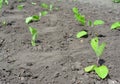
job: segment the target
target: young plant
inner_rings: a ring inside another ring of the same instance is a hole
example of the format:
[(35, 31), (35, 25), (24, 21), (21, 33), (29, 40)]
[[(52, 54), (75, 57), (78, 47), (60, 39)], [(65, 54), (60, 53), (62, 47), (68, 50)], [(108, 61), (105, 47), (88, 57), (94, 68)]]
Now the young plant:
[(53, 8), (53, 4), (47, 5), (49, 4), (43, 3), (41, 3), (40, 6), (45, 9), (47, 9), (51, 11), (52, 11), (54, 7)]
[(116, 22), (112, 24), (111, 27), (112, 31), (114, 29), (116, 29), (120, 28), (120, 22)]
[(41, 17), (47, 15), (49, 13), (47, 11), (43, 11), (39, 13), (40, 18)]
[(120, 3), (120, 0), (113, 0), (114, 3)]
[(88, 26), (94, 27), (93, 26), (103, 25), (105, 22), (102, 20), (95, 20), (93, 23), (90, 19), (88, 22)]
[(37, 33), (38, 33), (36, 29), (37, 28), (29, 27), (29, 30), (31, 34), (32, 38), (31, 42), (32, 46), (36, 46), (36, 42), (35, 42), (37, 37)]
[(25, 5), (18, 5), (17, 8), (18, 10), (22, 10), (24, 6)]
[(7, 4), (8, 6), (8, 0), (0, 0), (0, 10), (2, 8), (3, 4)]
[(39, 21), (41, 17), (38, 15), (32, 15), (34, 16), (27, 17), (25, 21), (25, 23), (29, 24), (30, 22), (35, 21)]
[(101, 55), (102, 55), (106, 45), (105, 43), (102, 43), (100, 46), (99, 43), (98, 37), (96, 37), (92, 39), (90, 43), (93, 50), (95, 52), (98, 59), (97, 61), (97, 65), (95, 64), (89, 66), (84, 69), (86, 73), (87, 72), (95, 71), (99, 77), (103, 79), (106, 78), (109, 72), (109, 68), (108, 70), (107, 66), (103, 65), (100, 65), (99, 62)]
[(80, 38), (87, 35), (88, 33), (87, 32), (83, 30), (83, 31), (78, 32), (76, 35), (77, 38)]
[(32, 5), (36, 5), (38, 3), (32, 2), (31, 3)]
[(72, 10), (74, 14), (75, 19), (80, 23), (83, 25), (87, 24), (86, 23), (86, 21), (85, 16), (80, 14), (78, 10), (78, 8), (74, 7)]

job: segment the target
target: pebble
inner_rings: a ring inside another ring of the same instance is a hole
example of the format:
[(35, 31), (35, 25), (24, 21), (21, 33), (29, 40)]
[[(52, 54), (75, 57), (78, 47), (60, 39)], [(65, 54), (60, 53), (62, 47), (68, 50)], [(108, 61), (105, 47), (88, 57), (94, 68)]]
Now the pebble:
[(120, 84), (120, 83), (119, 83), (115, 80), (108, 79), (108, 84)]

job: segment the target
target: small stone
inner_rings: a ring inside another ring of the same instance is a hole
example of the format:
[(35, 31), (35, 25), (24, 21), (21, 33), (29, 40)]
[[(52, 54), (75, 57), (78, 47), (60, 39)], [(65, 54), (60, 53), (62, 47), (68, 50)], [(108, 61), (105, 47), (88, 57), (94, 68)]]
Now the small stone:
[(31, 62), (26, 63), (27, 66), (32, 66), (34, 64)]
[(120, 84), (120, 83), (119, 83), (115, 80), (108, 79), (108, 84)]

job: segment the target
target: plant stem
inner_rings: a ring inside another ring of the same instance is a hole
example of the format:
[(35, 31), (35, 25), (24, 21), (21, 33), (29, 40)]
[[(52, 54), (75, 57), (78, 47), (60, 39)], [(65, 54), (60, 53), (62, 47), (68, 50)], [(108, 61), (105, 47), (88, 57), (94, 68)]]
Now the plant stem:
[(100, 65), (99, 62), (100, 58), (98, 56), (97, 61), (97, 65), (99, 66)]

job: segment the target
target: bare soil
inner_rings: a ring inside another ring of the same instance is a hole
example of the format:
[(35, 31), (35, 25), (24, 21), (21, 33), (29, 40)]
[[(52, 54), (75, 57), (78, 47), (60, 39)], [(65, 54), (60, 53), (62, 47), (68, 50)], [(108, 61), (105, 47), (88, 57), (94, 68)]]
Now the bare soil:
[[(24, 0), (20, 2), (16, 0), (10, 0), (8, 6), (3, 6), (2, 10), (0, 13), (0, 84), (120, 84), (120, 30), (118, 29), (112, 31), (110, 28), (111, 24), (116, 21), (120, 21), (120, 8), (119, 4), (112, 3), (111, 0), (106, 0), (104, 4), (101, 0), (88, 0), (88, 2), (83, 0), (74, 1), (72, 0), (60, 0), (62, 1), (54, 0), (34, 0), (32, 1), (38, 4), (34, 5), (31, 4), (32, 0)], [(106, 42), (107, 44), (105, 51), (103, 54), (102, 58), (105, 62), (104, 65), (108, 66), (109, 70), (109, 74), (107, 78), (103, 80), (98, 77), (94, 72), (90, 73), (85, 73), (83, 69), (88, 65), (95, 64), (97, 59), (90, 45), (90, 39), (94, 37), (96, 32), (97, 33), (101, 42)], [(83, 26), (78, 23), (75, 19), (71, 9), (74, 7), (78, 7), (81, 14), (85, 15), (88, 20), (95, 20), (100, 19), (105, 21), (105, 25), (97, 26), (93, 28), (87, 26)], [(51, 11), (45, 16), (39, 20), (41, 21), (33, 22), (28, 25), (25, 22), (25, 18), (32, 15), (37, 14), (45, 9), (41, 8), (39, 5), (44, 2), (48, 4), (52, 4), (58, 8)], [(38, 32), (37, 44), (34, 48), (31, 44), (31, 35), (28, 28), (30, 26), (37, 28)], [(88, 31), (88, 36), (80, 39), (76, 39), (76, 33), (82, 30)], [(22, 11), (18, 10), (17, 6), (21, 4), (25, 6)], [(6, 20), (7, 24), (5, 26), (1, 23)], [(110, 82), (114, 80), (114, 83)]]

